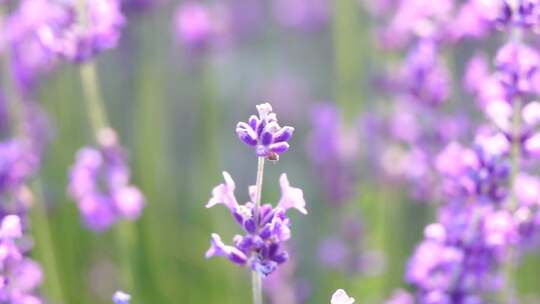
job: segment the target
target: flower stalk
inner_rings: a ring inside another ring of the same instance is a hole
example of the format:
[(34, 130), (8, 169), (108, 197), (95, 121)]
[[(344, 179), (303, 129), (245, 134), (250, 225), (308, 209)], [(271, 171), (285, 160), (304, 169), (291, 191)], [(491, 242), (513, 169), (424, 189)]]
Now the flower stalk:
[[(254, 217), (256, 220), (259, 216), (258, 212), (261, 204), (262, 188), (264, 172), (264, 167), (265, 161), (264, 157), (258, 157), (258, 161), (256, 181), (256, 196), (255, 194), (256, 200), (254, 210)], [(263, 304), (262, 295), (262, 279), (260, 274), (256, 270), (252, 270), (252, 280), (253, 302), (255, 304)]]
[[(107, 115), (99, 83), (97, 69), (94, 62), (89, 62), (81, 65), (80, 73), (87, 113), (93, 132), (96, 141), (99, 143), (99, 138), (102, 131), (109, 128)], [(121, 279), (126, 285), (126, 289), (134, 290), (132, 263), (132, 254), (136, 241), (136, 236), (133, 224), (129, 223), (120, 223), (115, 228), (115, 237), (118, 248), (121, 268)]]

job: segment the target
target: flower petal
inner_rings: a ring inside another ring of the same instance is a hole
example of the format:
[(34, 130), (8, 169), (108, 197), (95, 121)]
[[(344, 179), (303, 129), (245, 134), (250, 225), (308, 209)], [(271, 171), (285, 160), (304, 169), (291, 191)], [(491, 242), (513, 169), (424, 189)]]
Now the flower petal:
[(280, 180), (281, 194), (281, 198), (277, 206), (285, 211), (291, 208), (294, 208), (304, 214), (307, 214), (307, 211), (305, 207), (306, 203), (303, 195), (303, 191), (299, 188), (291, 187), (286, 174), (285, 173), (281, 175)]

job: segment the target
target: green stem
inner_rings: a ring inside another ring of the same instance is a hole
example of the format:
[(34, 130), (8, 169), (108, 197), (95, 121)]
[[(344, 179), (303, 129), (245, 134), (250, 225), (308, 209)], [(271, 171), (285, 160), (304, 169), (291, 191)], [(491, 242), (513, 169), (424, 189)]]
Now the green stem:
[[(514, 213), (518, 206), (518, 201), (515, 190), (516, 181), (520, 170), (521, 154), (521, 144), (520, 140), (521, 134), (521, 113), (522, 101), (519, 96), (512, 100), (513, 105), (512, 122), (512, 138), (510, 156), (511, 167), (510, 180), (510, 184), (511, 198), (507, 207), (510, 212)], [(516, 292), (516, 252), (514, 246), (510, 246), (508, 249), (508, 261), (504, 264), (504, 269), (506, 288), (502, 289), (506, 292), (503, 300), (508, 303), (513, 303), (517, 301)], [(518, 28), (513, 28), (510, 39), (516, 43), (520, 43), (522, 40), (522, 31)], [(517, 10), (517, 6), (512, 9)]]
[(254, 215), (255, 219), (258, 215), (258, 211), (260, 207), (261, 203), (262, 189), (264, 170), (265, 158), (263, 157), (258, 157), (257, 175), (256, 178), (256, 199), (254, 213)]
[(262, 296), (262, 279), (259, 273), (255, 271), (252, 271), (252, 282), (253, 302), (255, 304), (261, 304), (263, 303)]
[(58, 270), (58, 265), (56, 257), (56, 250), (54, 245), (49, 222), (45, 206), (46, 202), (43, 193), (43, 188), (41, 180), (38, 176), (34, 182), (32, 187), (35, 194), (35, 203), (30, 213), (32, 225), (35, 229), (32, 229), (32, 233), (35, 237), (36, 247), (35, 247), (37, 255), (43, 266), (46, 274), (45, 284), (48, 288), (47, 290), (49, 294), (48, 298), (55, 303), (60, 304), (67, 303)]
[(101, 130), (108, 127), (108, 121), (100, 88), (98, 79), (96, 65), (92, 62), (83, 64), (80, 69), (81, 80), (85, 98), (85, 102), (89, 119), (96, 138)]
[(345, 120), (348, 123), (352, 122), (361, 106), (363, 97), (361, 92), (363, 85), (362, 81), (363, 65), (363, 60), (365, 60), (367, 48), (363, 44), (361, 37), (367, 26), (361, 26), (358, 14), (358, 5), (356, 0), (340, 0), (334, 1), (333, 32), (334, 64), (336, 82), (335, 87), (335, 94), (336, 102), (342, 106)]
[[(256, 181), (256, 185), (255, 206), (253, 216), (256, 220), (258, 217), (258, 213), (261, 203), (262, 190), (264, 170), (265, 158), (263, 157), (258, 157), (258, 161)], [(253, 302), (255, 304), (263, 304), (262, 295), (262, 280), (261, 276), (257, 271), (253, 270), (252, 273), (252, 280)]]
[[(105, 129), (109, 128), (107, 115), (99, 84), (97, 69), (94, 62), (89, 62), (81, 66), (80, 73), (87, 113), (96, 140), (99, 144), (100, 133)], [(132, 270), (132, 259), (136, 241), (136, 235), (133, 223), (127, 222), (122, 222), (115, 226), (115, 237), (120, 260), (121, 277), (126, 289), (133, 293), (137, 291), (134, 288), (134, 278)]]
[[(17, 91), (17, 86), (14, 80), (11, 68), (11, 59), (10, 48), (6, 46), (4, 53), (1, 59), (2, 71), (2, 81), (5, 86), (5, 95), (8, 114), (8, 124), (13, 128), (12, 133), (20, 135), (24, 135), (24, 130), (23, 123), (24, 119), (23, 114), (23, 109), (20, 104), (22, 100)], [(4, 7), (0, 6), (0, 24), (2, 24), (4, 17)]]

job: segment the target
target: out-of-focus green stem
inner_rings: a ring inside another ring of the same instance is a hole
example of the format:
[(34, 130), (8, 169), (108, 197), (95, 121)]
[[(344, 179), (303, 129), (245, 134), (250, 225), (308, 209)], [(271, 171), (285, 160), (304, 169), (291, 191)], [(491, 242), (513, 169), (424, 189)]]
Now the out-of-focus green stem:
[[(510, 156), (511, 167), (510, 178), (510, 189), (511, 197), (508, 206), (509, 211), (513, 213), (517, 209), (518, 201), (515, 190), (516, 181), (520, 170), (521, 156), (521, 115), (522, 99), (518, 96), (512, 100), (513, 107), (512, 120), (512, 138)], [(505, 295), (502, 299), (508, 303), (517, 303), (518, 300), (516, 294), (516, 251), (513, 245), (508, 248), (508, 254), (507, 261), (504, 266), (505, 282), (505, 288), (503, 288)], [(515, 43), (521, 43), (523, 32), (518, 28), (513, 28), (510, 39)], [(512, 9), (516, 10), (519, 8), (515, 7)]]
[[(87, 108), (87, 112), (93, 131), (95, 137), (98, 142), (101, 131), (109, 127), (107, 115), (100, 88), (96, 65), (92, 62), (81, 65), (80, 72), (82, 85), (85, 98), (85, 103)], [(132, 269), (132, 259), (136, 241), (136, 235), (134, 229), (133, 223), (127, 222), (117, 223), (115, 229), (115, 237), (118, 248), (121, 270), (121, 277), (126, 289), (132, 293), (136, 292), (134, 285), (134, 279)]]
[(51, 233), (51, 229), (48, 218), (45, 206), (46, 204), (41, 180), (38, 176), (33, 183), (32, 187), (34, 191), (35, 199), (35, 203), (30, 213), (32, 226), (33, 227), (32, 232), (35, 238), (37, 257), (42, 263), (46, 276), (45, 277), (45, 284), (48, 295), (48, 299), (55, 303), (60, 304), (66, 303), (63, 287), (58, 270), (58, 265), (55, 252), (56, 252)]
[(362, 32), (357, 0), (340, 0), (334, 2), (333, 31), (334, 58), (336, 86), (335, 98), (337, 103), (342, 106), (345, 119), (348, 123), (357, 115), (361, 105), (362, 99), (361, 88), (362, 90), (362, 75), (363, 71), (362, 67), (364, 46), (363, 47), (360, 39)]
[(96, 65), (92, 62), (83, 64), (80, 69), (81, 80), (85, 98), (85, 102), (87, 109), (87, 113), (96, 138), (100, 131), (108, 126), (108, 121), (99, 83), (98, 79)]
[[(264, 171), (265, 157), (258, 157), (258, 162), (256, 180), (255, 206), (253, 214), (253, 218), (257, 219), (259, 215), (259, 210), (261, 202), (262, 190)], [(253, 270), (252, 273), (252, 281), (253, 303), (256, 304), (263, 304), (262, 295), (262, 280), (261, 276), (257, 271)]]
[[(2, 66), (2, 82), (4, 85), (5, 94), (8, 113), (8, 120), (9, 124), (13, 129), (13, 133), (18, 134), (23, 134), (24, 132), (22, 123), (23, 123), (23, 110), (20, 104), (22, 101), (17, 91), (13, 76), (11, 69), (11, 56), (9, 47), (6, 47), (0, 63)], [(4, 7), (0, 5), (0, 27), (4, 20)]]

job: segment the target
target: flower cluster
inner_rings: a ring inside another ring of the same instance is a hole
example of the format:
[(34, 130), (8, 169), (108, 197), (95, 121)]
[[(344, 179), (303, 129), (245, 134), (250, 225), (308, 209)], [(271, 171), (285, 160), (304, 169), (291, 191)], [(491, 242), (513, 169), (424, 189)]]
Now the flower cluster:
[(272, 7), (271, 7), (274, 18), (278, 24), (286, 28), (297, 29), (308, 32), (317, 31), (323, 28), (327, 25), (331, 11), (331, 2), (327, 0), (276, 0), (271, 1)]
[(321, 105), (314, 108), (312, 115), (312, 122), (313, 130), (310, 137), (308, 152), (324, 188), (324, 193), (330, 204), (341, 205), (346, 202), (354, 196), (354, 190), (358, 176), (356, 172), (354, 163), (357, 159), (357, 154), (359, 147), (357, 128), (346, 128), (341, 119), (338, 109), (332, 105)]
[(37, 29), (37, 33), (41, 43), (52, 52), (74, 62), (82, 62), (87, 61), (93, 58), (102, 51), (116, 47), (120, 36), (120, 31), (125, 23), (125, 18), (120, 9), (120, 1), (116, 0), (86, 0), (82, 1), (72, 0), (59, 2), (47, 1), (49, 6), (55, 6), (62, 18), (50, 20), (41, 24)]
[(116, 133), (110, 129), (103, 129), (99, 135), (99, 148), (85, 147), (78, 152), (76, 160), (70, 171), (69, 192), (72, 197), (77, 203), (86, 225), (93, 230), (100, 231), (108, 228), (121, 218), (133, 220), (138, 218), (144, 206), (144, 198), (139, 189), (129, 183), (130, 173), (125, 154), (117, 139)]
[[(42, 274), (39, 264), (27, 257), (32, 247), (28, 234), (27, 236), (28, 226), (27, 221), (28, 211), (33, 202), (33, 196), (27, 184), (39, 168), (41, 157), (41, 150), (35, 148), (35, 141), (32, 137), (34, 133), (29, 132), (32, 128), (26, 121), (29, 117), (23, 116), (21, 123), (26, 126), (21, 130), (26, 132), (20, 136), (10, 137), (0, 142), (0, 252), (0, 302), (11, 303), (41, 303), (40, 299), (34, 295), (41, 282)], [(7, 125), (5, 130), (0, 130), (4, 133), (9, 133), (11, 129)]]
[[(448, 30), (455, 28), (450, 26), (455, 7), (453, 1), (440, 1), (436, 3), (429, 1), (406, 0), (396, 3), (389, 1), (386, 6), (379, 3), (371, 5), (371, 10), (385, 25), (381, 31), (380, 39), (383, 47), (389, 51), (402, 50), (407, 54), (403, 61), (396, 66), (389, 66), (388, 71), (382, 76), (384, 89), (395, 102), (388, 112), (388, 106), (380, 110), (385, 111), (383, 126), (378, 132), (384, 132), (376, 140), (383, 141), (377, 162), (387, 178), (410, 185), (415, 199), (423, 202), (432, 200), (437, 195), (434, 191), (436, 180), (433, 165), (433, 157), (447, 141), (460, 140), (467, 137), (467, 123), (461, 110), (454, 110), (448, 103), (452, 86), (449, 70), (442, 54), (447, 46), (454, 41)], [(440, 111), (443, 106), (451, 111)]]
[[(507, 159), (504, 158), (501, 150), (497, 150), (497, 140), (502, 139), (499, 137), (494, 137), (488, 142), (484, 142), (484, 145), (478, 145), (473, 149), (467, 149), (455, 142), (450, 143), (436, 158), (435, 164), (442, 177), (443, 190), (446, 195), (455, 200), (474, 198), (477, 202), (498, 203), (503, 201), (507, 196), (508, 179), (510, 174), (510, 165)], [(486, 145), (491, 143), (491, 147)]]
[(217, 10), (211, 10), (213, 8), (201, 3), (192, 1), (184, 2), (176, 9), (175, 24), (175, 32), (178, 39), (183, 45), (183, 46), (192, 51), (200, 51), (209, 48), (224, 29), (225, 16)]
[(57, 5), (51, 4), (49, 0), (25, 0), (20, 2), (16, 9), (7, 16), (0, 30), (0, 53), (7, 52), (11, 53), (11, 61), (14, 74), (18, 86), (25, 91), (35, 86), (38, 76), (52, 69), (55, 63), (56, 56), (42, 44), (37, 34), (39, 27), (48, 23), (59, 23), (67, 17), (64, 11), (59, 9)]
[(283, 249), (281, 244), (291, 238), (290, 219), (285, 215), (288, 209), (293, 208), (307, 215), (302, 189), (291, 187), (286, 174), (280, 176), (281, 197), (275, 209), (271, 204), (264, 204), (256, 211), (255, 197), (256, 187), (252, 185), (249, 189), (251, 201), (244, 204), (239, 204), (234, 194), (235, 184), (228, 172), (223, 172), (225, 183), (218, 185), (213, 189), (211, 198), (205, 207), (209, 208), (217, 204), (222, 204), (227, 207), (238, 224), (244, 229), (245, 235), (236, 235), (233, 239), (233, 246), (225, 245), (218, 234), (212, 234), (211, 247), (206, 253), (207, 258), (218, 256), (226, 257), (233, 262), (240, 265), (247, 265), (265, 277), (275, 270), (278, 265), (288, 260), (288, 254)]
[(507, 192), (510, 176), (510, 168), (503, 150), (499, 148), (497, 136), (487, 137), (478, 137), (476, 149), (466, 149), (455, 143), (451, 143), (437, 156), (436, 165), (442, 177), (443, 190), (447, 198), (445, 203), (438, 213), (438, 221), (425, 227), (424, 239), (417, 247), (407, 266), (406, 280), (417, 288), (417, 300), (422, 303), (475, 303), (481, 300), (482, 293), (495, 291), (500, 287), (497, 274), (497, 267), (506, 258), (508, 248), (517, 242), (514, 219), (511, 213), (502, 208), (503, 204), (509, 197)]
[(439, 174), (444, 201), (437, 214), (437, 221), (425, 227), (424, 238), (417, 247), (408, 264), (406, 278), (416, 289), (416, 300), (421, 303), (483, 303), (486, 293), (496, 292), (512, 282), (501, 281), (500, 270), (504, 263), (514, 263), (517, 254), (522, 254), (522, 249), (533, 245), (539, 234), (539, 207), (540, 179), (527, 173), (527, 169), (534, 168), (538, 155), (538, 141), (540, 137), (536, 130), (540, 119), (540, 103), (531, 100), (532, 95), (538, 94), (538, 69), (540, 56), (537, 52), (519, 40), (525, 29), (533, 29), (534, 12), (540, 5), (533, 1), (492, 1), (496, 18), (489, 19), (493, 28), (499, 28), (503, 25), (511, 26), (515, 32), (512, 40), (500, 48), (494, 61), (495, 70), (491, 75), (483, 57), (477, 56), (468, 65), (465, 82), (466, 89), (474, 93), (479, 104), (491, 123), (478, 128), (473, 149), (465, 148), (453, 141), (435, 157), (434, 166)]
[(275, 113), (273, 113), (271, 105), (268, 102), (257, 106), (259, 116), (252, 115), (247, 122), (239, 122), (236, 128), (236, 132), (239, 138), (246, 144), (255, 148), (255, 152), (257, 156), (266, 158), (275, 161), (279, 160), (279, 155), (285, 152), (289, 149), (289, 145), (287, 142), (293, 135), (294, 128), (289, 126), (281, 127), (278, 123)]
[(40, 266), (34, 261), (24, 255), (29, 250), (24, 247), (24, 242), (19, 242), (23, 237), (23, 229), (21, 219), (18, 215), (13, 214), (7, 215), (3, 214), (0, 220), (0, 246), (2, 253), (0, 257), (0, 302), (7, 303), (43, 303), (40, 299), (34, 295), (35, 290), (38, 288), (42, 280), (42, 274)]

